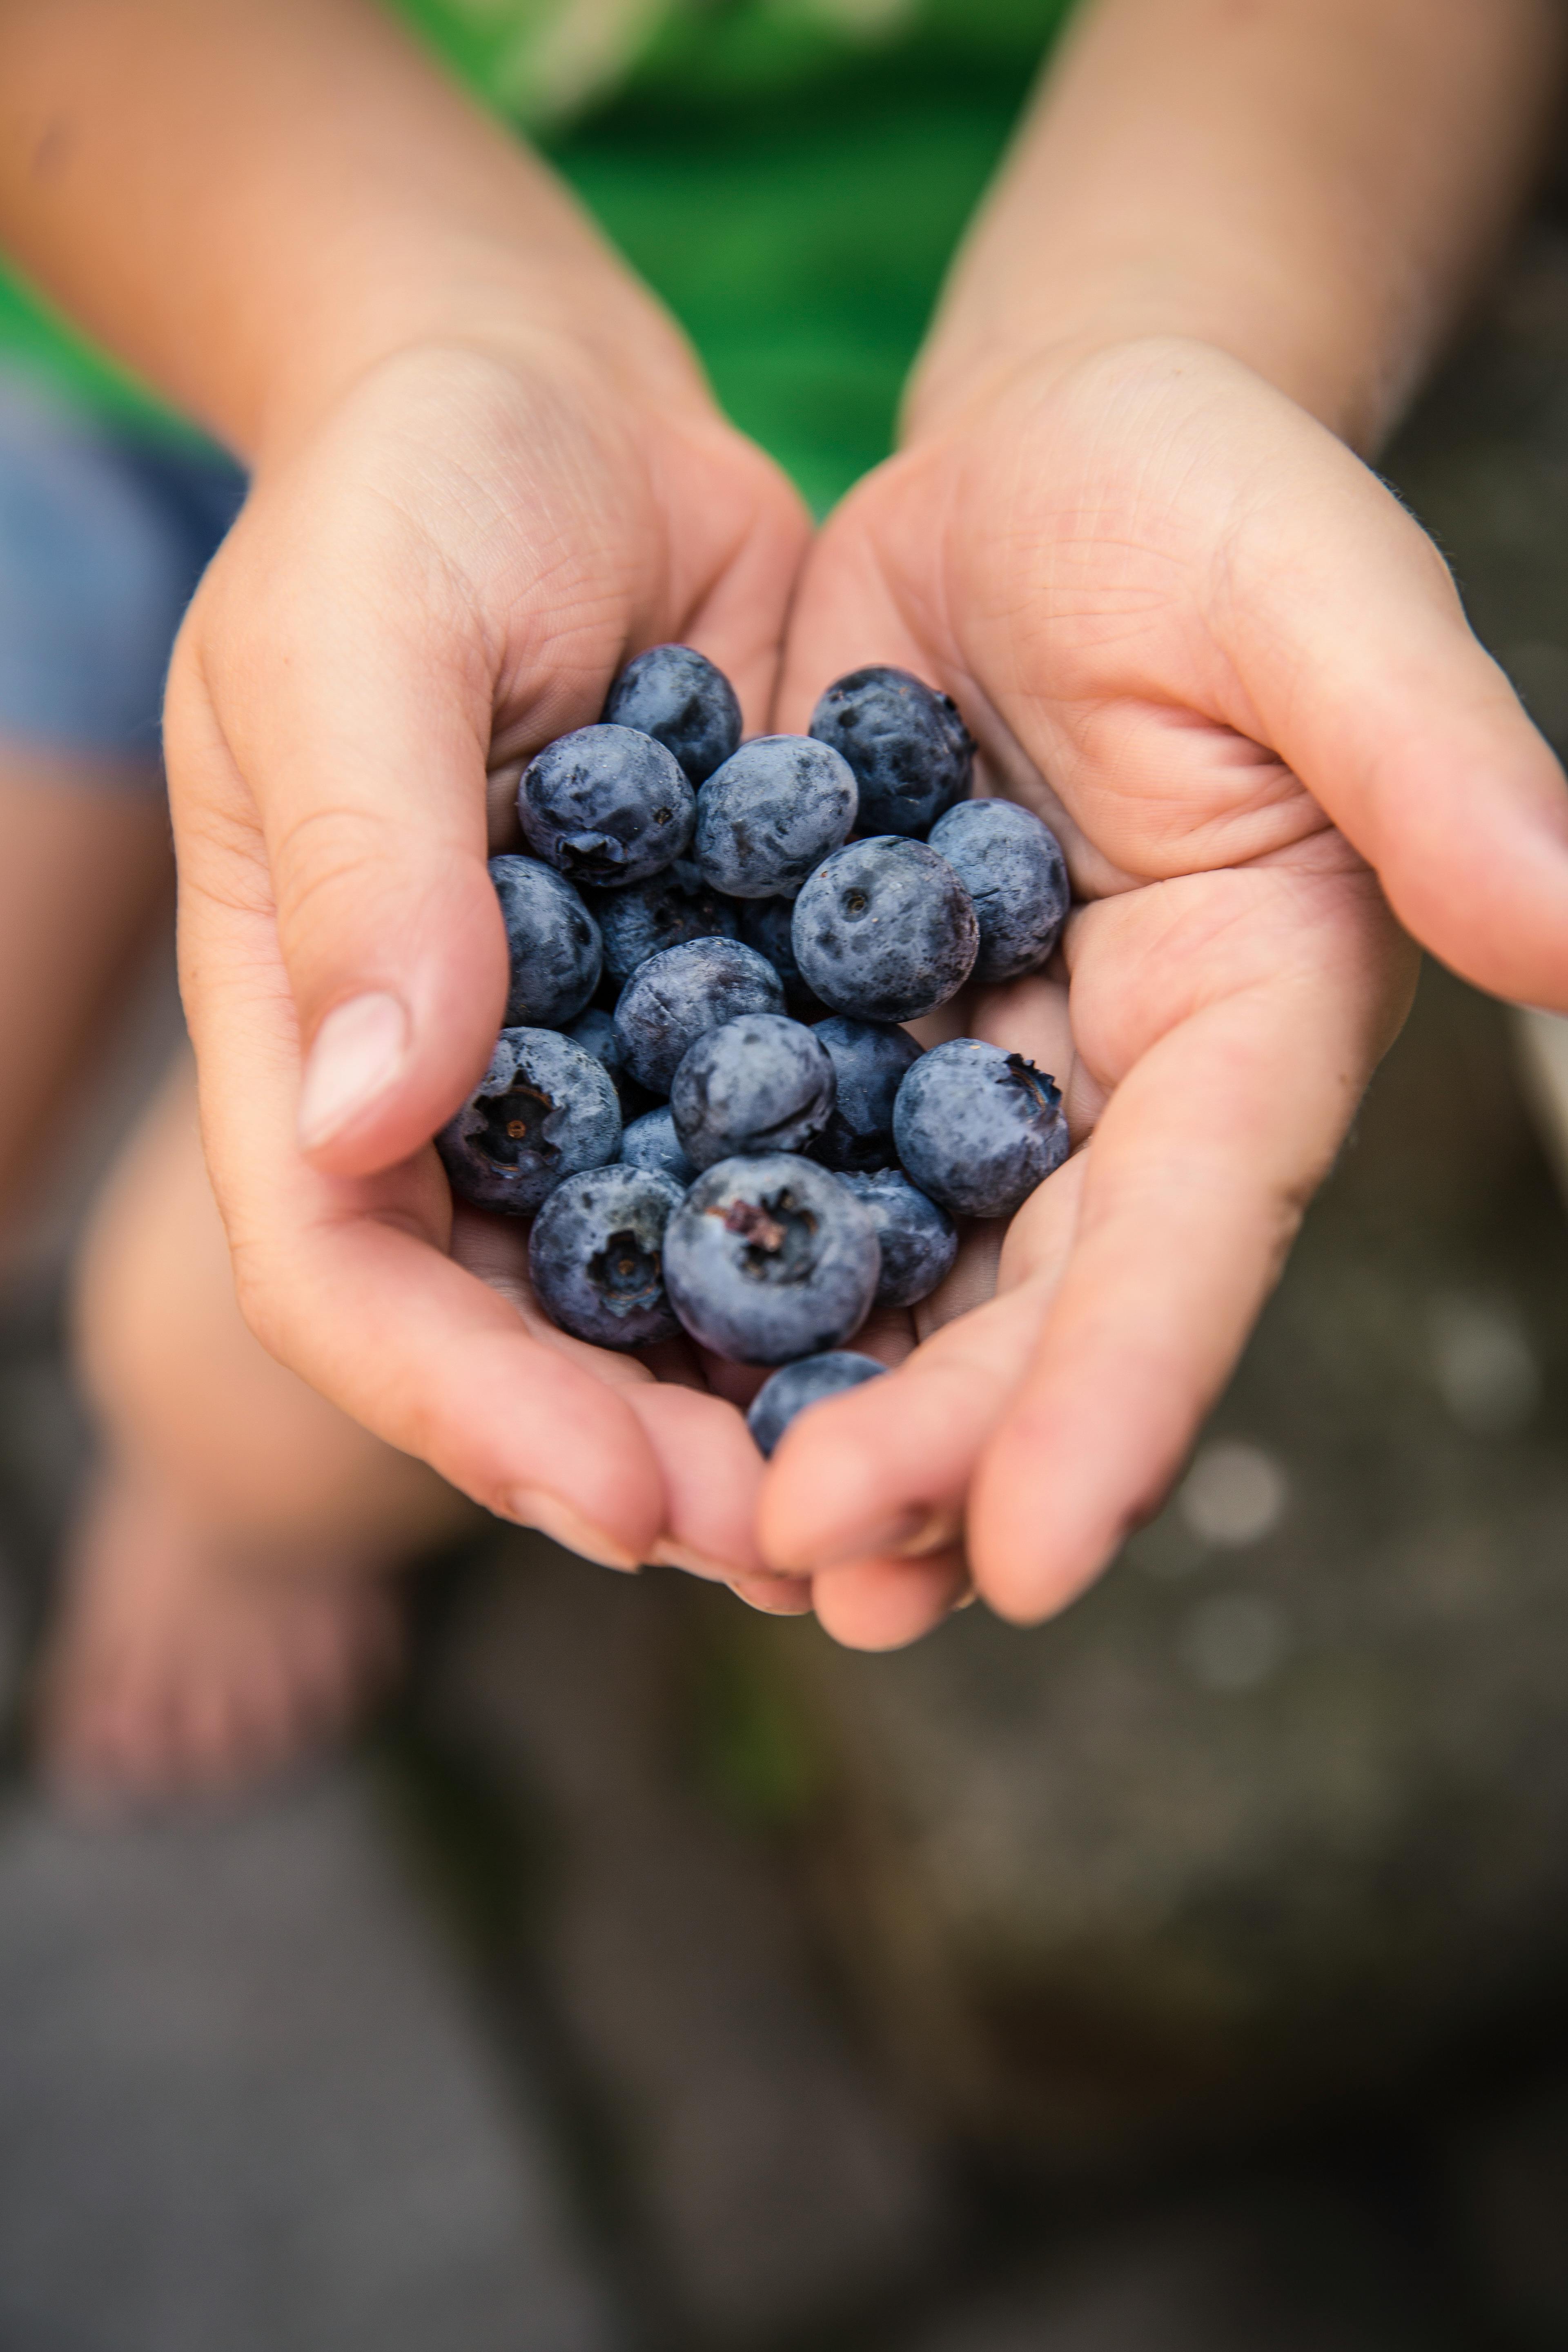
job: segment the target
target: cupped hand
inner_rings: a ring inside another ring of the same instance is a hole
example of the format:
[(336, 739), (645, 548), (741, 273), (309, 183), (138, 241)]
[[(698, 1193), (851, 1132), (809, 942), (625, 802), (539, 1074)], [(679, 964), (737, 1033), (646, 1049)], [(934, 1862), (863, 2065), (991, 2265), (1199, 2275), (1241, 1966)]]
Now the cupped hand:
[(660, 1559), (742, 1580), (757, 1564), (752, 1530), (759, 1464), (739, 1415), (687, 1364), (661, 1381), (646, 1365), (580, 1347), (529, 1310), (516, 1237), (468, 1220), (453, 1238), (450, 1196), (428, 1139), (481, 1077), (502, 1016), (508, 963), (500, 911), (486, 873), (488, 774), (496, 847), (519, 763), (552, 736), (597, 718), (608, 681), (631, 650), (667, 638), (696, 643), (732, 677), (753, 730), (769, 708), (784, 612), (807, 532), (798, 502), (773, 466), (722, 422), (673, 339), (626, 354), (619, 376), (554, 335), (509, 344), (453, 341), (383, 359), (258, 476), (247, 509), (200, 590), (175, 652), (165, 730), (181, 878), (181, 977), (200, 1070), (205, 1139), (247, 1318), (271, 1350), (354, 1417), (493, 1509), (613, 1565)]
[(916, 1332), (882, 1342), (899, 1370), (801, 1418), (773, 1457), (761, 1497), (761, 1546), (773, 1569), (812, 1577), (818, 1615), (846, 1641), (909, 1639), (973, 1586), (1007, 1617), (1037, 1621), (1076, 1596), (1166, 1492), (1242, 1345), (1414, 986), (1414, 936), (1483, 988), (1568, 1007), (1568, 801), (1557, 764), (1468, 627), (1436, 551), (1373, 474), (1301, 410), (1218, 352), (1165, 341), (1040, 362), (984, 389), (863, 483), (828, 524), (805, 571), (788, 641), (779, 719), (799, 726), (826, 680), (861, 660), (900, 662), (953, 694), (979, 738), (987, 781), (1037, 810), (1061, 835), (1079, 901), (1053, 972), (984, 994), (967, 1025), (1033, 1057), (1063, 1083), (1075, 1150), (1001, 1234), (981, 1230)]

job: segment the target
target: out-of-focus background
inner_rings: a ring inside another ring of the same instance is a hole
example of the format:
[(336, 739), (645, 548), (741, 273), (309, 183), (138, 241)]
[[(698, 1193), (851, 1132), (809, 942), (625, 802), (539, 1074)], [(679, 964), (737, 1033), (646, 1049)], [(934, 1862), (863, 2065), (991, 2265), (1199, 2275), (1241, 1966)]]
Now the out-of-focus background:
[[(1568, 1221), (1510, 1016), (1434, 968), (1180, 1492), (1099, 1588), (1058, 1623), (1022, 1634), (971, 1611), (909, 1654), (861, 1658), (675, 1576), (612, 1577), (515, 1532), (438, 1565), (422, 1591), (413, 1683), (353, 1752), (241, 1802), (87, 1827), (57, 1815), (27, 1782), (18, 1724), (57, 1535), (89, 1454), (61, 1361), (60, 1267), (97, 1146), (152, 1080), (175, 1020), (167, 974), (148, 981), (0, 1313), (0, 1671), (16, 1726), (0, 1811), (0, 2344), (8, 2352), (1519, 2352), (1568, 2342)], [(1568, 748), (1568, 226), (1548, 208), (1388, 461), (1392, 478), (1453, 560), (1475, 620), (1550, 737)]]

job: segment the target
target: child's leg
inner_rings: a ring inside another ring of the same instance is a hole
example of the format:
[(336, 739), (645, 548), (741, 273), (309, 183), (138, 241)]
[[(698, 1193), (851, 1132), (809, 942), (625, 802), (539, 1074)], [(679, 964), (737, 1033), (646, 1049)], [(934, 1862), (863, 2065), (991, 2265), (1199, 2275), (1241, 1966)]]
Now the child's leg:
[(79, 1529), (45, 1685), (42, 1731), (47, 1763), (64, 1779), (151, 1788), (219, 1782), (263, 1769), (344, 1722), (391, 1661), (396, 1631), (385, 1572), (473, 1517), (473, 1508), (426, 1469), (361, 1431), (268, 1357), (245, 1327), (235, 1301), (226, 1247), (199, 1151), (192, 1071), (183, 1056), (108, 1187), (80, 1259), (77, 1317), (85, 1381), (104, 1434), (106, 1458), (97, 1494)]

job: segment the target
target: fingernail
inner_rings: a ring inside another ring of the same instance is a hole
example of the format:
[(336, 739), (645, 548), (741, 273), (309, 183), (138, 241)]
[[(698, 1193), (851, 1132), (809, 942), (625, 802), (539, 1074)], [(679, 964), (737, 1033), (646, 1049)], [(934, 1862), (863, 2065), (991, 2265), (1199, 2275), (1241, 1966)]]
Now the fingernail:
[(373, 992), (335, 1006), (321, 1023), (305, 1065), (298, 1109), (298, 1130), (300, 1148), (309, 1151), (327, 1142), (396, 1079), (406, 1056), (409, 1026), (403, 1004), (389, 993)]
[(948, 1548), (955, 1538), (960, 1522), (951, 1510), (922, 1507), (911, 1508), (873, 1528), (857, 1533), (852, 1538), (839, 1544), (830, 1557), (814, 1561), (814, 1568), (825, 1570), (842, 1563), (879, 1558), (914, 1559)]
[(583, 1517), (557, 1496), (534, 1490), (519, 1490), (505, 1500), (503, 1515), (522, 1526), (535, 1529), (569, 1550), (606, 1568), (636, 1573), (641, 1563), (636, 1555)]
[(648, 1555), (648, 1564), (676, 1569), (704, 1580), (728, 1583), (739, 1572), (732, 1565), (724, 1563), (666, 1538), (660, 1538)]

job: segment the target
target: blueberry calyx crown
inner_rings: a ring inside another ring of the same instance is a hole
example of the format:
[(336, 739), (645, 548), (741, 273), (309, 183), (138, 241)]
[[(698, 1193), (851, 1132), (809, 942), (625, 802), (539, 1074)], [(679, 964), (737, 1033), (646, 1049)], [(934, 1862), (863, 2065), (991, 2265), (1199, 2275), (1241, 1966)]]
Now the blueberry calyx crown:
[(1060, 1105), (1061, 1090), (1050, 1075), (1040, 1070), (1028, 1059), (1019, 1053), (1010, 1053), (1006, 1058), (1007, 1080), (1033, 1097), (1041, 1111), (1053, 1111)]
[(653, 1302), (662, 1291), (662, 1269), (659, 1253), (648, 1249), (631, 1230), (621, 1230), (610, 1234), (603, 1249), (591, 1255), (586, 1269), (592, 1285), (612, 1307), (624, 1312)]
[(810, 1270), (812, 1240), (816, 1231), (816, 1220), (810, 1211), (799, 1205), (788, 1188), (761, 1202), (736, 1200), (724, 1207), (713, 1206), (706, 1213), (720, 1217), (726, 1231), (746, 1242), (740, 1266), (743, 1275), (755, 1281), (793, 1281)]
[(502, 1095), (481, 1099), (482, 1139), (477, 1139), (477, 1147), (495, 1166), (517, 1167), (526, 1152), (548, 1162), (559, 1159), (559, 1147), (544, 1134), (545, 1121), (557, 1108), (554, 1098), (542, 1089), (517, 1082)]

